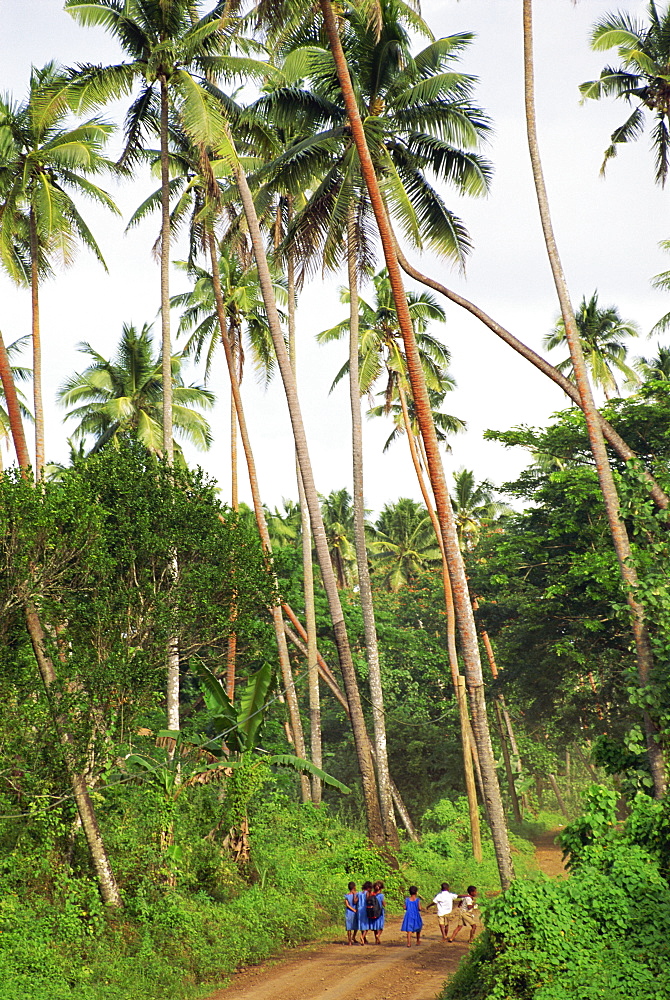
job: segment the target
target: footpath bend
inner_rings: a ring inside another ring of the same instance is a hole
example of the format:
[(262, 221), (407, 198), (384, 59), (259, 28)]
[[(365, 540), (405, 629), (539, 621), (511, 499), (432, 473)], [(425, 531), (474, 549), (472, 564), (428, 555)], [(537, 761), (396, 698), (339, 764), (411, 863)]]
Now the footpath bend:
[[(291, 951), (277, 961), (248, 968), (234, 975), (228, 987), (211, 995), (207, 1000), (370, 1000), (434, 1000), (446, 981), (456, 970), (461, 959), (468, 952), (468, 944), (457, 939), (452, 945), (443, 941), (433, 912), (425, 916), (420, 946), (406, 947), (406, 936), (400, 932), (401, 917), (387, 918), (381, 945), (347, 946), (344, 931), (341, 939), (307, 945)], [(548, 875), (555, 877), (564, 874), (560, 851), (553, 842), (555, 833), (549, 833), (536, 840), (537, 865)]]

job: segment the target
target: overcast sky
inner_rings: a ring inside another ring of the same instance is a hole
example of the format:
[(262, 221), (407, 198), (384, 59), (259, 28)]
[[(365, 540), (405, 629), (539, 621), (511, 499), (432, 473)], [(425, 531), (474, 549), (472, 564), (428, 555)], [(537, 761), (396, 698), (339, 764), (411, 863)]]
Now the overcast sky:
[[(647, 4), (596, 0), (536, 0), (535, 27), (537, 106), (541, 147), (559, 248), (575, 304), (598, 289), (601, 305), (616, 304), (624, 318), (637, 321), (644, 335), (668, 307), (667, 296), (650, 288), (650, 278), (670, 265), (657, 243), (670, 237), (667, 193), (655, 188), (648, 136), (621, 150), (604, 179), (598, 173), (610, 133), (626, 117), (626, 107), (611, 100), (580, 105), (578, 84), (596, 77), (613, 55), (590, 52), (588, 29), (601, 14), (614, 8), (642, 14)], [(492, 118), (494, 131), (488, 153), (496, 172), (488, 199), (464, 200), (446, 191), (447, 201), (467, 224), (475, 244), (464, 275), (427, 254), (418, 266), (461, 292), (538, 351), (557, 314), (557, 303), (543, 248), (527, 153), (523, 114), (521, 0), (424, 0), (421, 11), (437, 36), (470, 30), (476, 37), (460, 62), (462, 69), (479, 77), (476, 99)], [(84, 339), (106, 356), (112, 355), (124, 322), (154, 322), (159, 305), (159, 273), (151, 252), (159, 219), (124, 235), (127, 218), (155, 184), (142, 175), (132, 185), (103, 182), (123, 210), (122, 221), (82, 206), (108, 263), (108, 274), (83, 251), (72, 268), (46, 283), (41, 294), (48, 460), (66, 459), (68, 429), (54, 400), (58, 386), (87, 363), (75, 346)], [(562, 393), (469, 315), (447, 303), (448, 323), (432, 329), (448, 343), (458, 387), (448, 398), (447, 410), (468, 422), (468, 433), (455, 437), (445, 463), (448, 473), (465, 466), (498, 484), (513, 477), (527, 462), (527, 456), (481, 439), (485, 428), (505, 429), (520, 423), (541, 425), (566, 402)], [(322, 494), (350, 484), (348, 393), (344, 383), (330, 396), (329, 385), (345, 357), (345, 344), (316, 347), (314, 334), (345, 316), (337, 294), (343, 276), (317, 277), (302, 295), (299, 312), (299, 367), (301, 396), (318, 487)], [(2, 91), (24, 96), (31, 63), (40, 66), (53, 57), (63, 63), (119, 61), (117, 47), (100, 29), (80, 29), (62, 9), (60, 0), (4, 0), (0, 66)], [(243, 389), (264, 499), (271, 507), (296, 494), (289, 426), (279, 382), (265, 392), (248, 374)], [(366, 502), (373, 511), (402, 495), (419, 497), (403, 439), (381, 455), (390, 427), (378, 420), (366, 423)], [(208, 454), (187, 453), (220, 482), (223, 498), (229, 494), (227, 408), (223, 359), (217, 359), (209, 384), (223, 400), (211, 416), (216, 441)], [(30, 296), (0, 275), (0, 326), (8, 342), (30, 331)], [(637, 353), (652, 355), (656, 343), (641, 338)], [(173, 292), (184, 288), (184, 276), (175, 275)]]

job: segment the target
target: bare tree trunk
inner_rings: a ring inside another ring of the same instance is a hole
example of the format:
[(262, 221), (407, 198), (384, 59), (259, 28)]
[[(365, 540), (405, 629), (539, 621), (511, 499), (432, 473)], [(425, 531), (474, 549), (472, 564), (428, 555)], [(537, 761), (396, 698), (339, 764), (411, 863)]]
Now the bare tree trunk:
[(350, 402), (352, 422), (353, 497), (354, 531), (361, 611), (363, 619), (372, 709), (375, 755), (381, 812), (386, 842), (395, 850), (399, 845), (389, 773), (382, 680), (365, 534), (364, 480), (363, 471), (363, 442), (359, 374), (359, 309), (355, 207), (352, 202), (349, 208), (347, 257), (350, 300), (349, 375)]
[(31, 259), (31, 287), (32, 321), (33, 390), (34, 410), (35, 458), (35, 480), (39, 481), (43, 475), (45, 460), (45, 443), (44, 414), (42, 392), (42, 360), (39, 303), (39, 283), (38, 266), (39, 248), (35, 215), (34, 210), (31, 205), (29, 218)]
[[(538, 203), (546, 247), (563, 319), (577, 388), (581, 402), (606, 513), (630, 612), (635, 643), (639, 685), (642, 690), (649, 687), (653, 663), (653, 655), (645, 621), (645, 611), (637, 596), (638, 581), (625, 526), (620, 516), (619, 500), (613, 478), (584, 358), (580, 339), (554, 235), (538, 146), (535, 113), (532, 20), (532, 0), (523, 0), (524, 68), (526, 117), (529, 149)], [(653, 779), (655, 797), (660, 798), (665, 794), (666, 786), (665, 766), (659, 730), (646, 709), (643, 716), (648, 758)]]
[(27, 447), (19, 402), (15, 387), (11, 365), (2, 333), (0, 331), (0, 378), (4, 392), (12, 437), (18, 465), (23, 475), (27, 477), (31, 464)]
[(560, 811), (566, 818), (570, 819), (569, 813), (566, 807), (558, 786), (555, 775), (552, 773), (548, 774), (549, 781), (557, 801)]
[(379, 231), (399, 324), (403, 338), (407, 368), (418, 420), (426, 452), (428, 471), (447, 556), (455, 608), (461, 636), (464, 669), (472, 715), (473, 729), (477, 743), (488, 814), (502, 888), (508, 887), (514, 875), (503, 806), (495, 766), (485, 703), (483, 681), (477, 638), (462, 557), (460, 551), (427, 389), (403, 285), (393, 237), (367, 143), (339, 34), (337, 20), (330, 0), (319, 0), (320, 7), (362, 173), (364, 178)]
[[(263, 550), (271, 561), (271, 542), (260, 496), (254, 458), (249, 437), (227, 325), (220, 279), (216, 241), (211, 229), (208, 235), (208, 243), (217, 316), (225, 356), (247, 465), (255, 516)], [(297, 755), (305, 760), (305, 744), (295, 688), (285, 636), (283, 619), (280, 607), (273, 605), (272, 610), (273, 622), (284, 689), (288, 708), (293, 740)], [(301, 791), (303, 801), (310, 801), (310, 789), (308, 777), (301, 773)]]
[[(513, 335), (476, 305), (436, 280), (423, 274), (409, 262), (396, 242), (397, 255), (401, 267), (412, 278), (437, 291), (475, 316), (494, 333), (560, 387), (576, 405), (582, 408), (581, 400), (575, 385), (571, 382), (547, 361)], [(627, 461), (638, 458), (637, 454), (633, 451), (602, 415), (597, 414), (604, 437), (622, 460)], [(658, 508), (665, 510), (670, 504), (670, 500), (645, 468), (640, 471), (645, 479), (651, 496)]]
[[(414, 842), (418, 842), (419, 838), (408, 811), (397, 787), (391, 777), (390, 781), (393, 803), (409, 836)], [(347, 701), (330, 669), (321, 656), (317, 653), (317, 662), (320, 675), (345, 711), (349, 716), (349, 709)], [(307, 634), (288, 605), (283, 605), (285, 610), (300, 633), (302, 638), (295, 634), (289, 625), (285, 625), (286, 634), (294, 645), (307, 658), (307, 649), (304, 642)], [(368, 736), (369, 747), (374, 759), (374, 748)]]
[[(296, 472), (301, 520), (301, 538), (303, 577), (303, 589), (307, 635), (307, 657), (310, 733), (310, 751), (312, 764), (321, 769), (323, 764), (319, 680), (317, 657), (316, 619), (314, 592), (314, 575), (312, 557), (312, 539), (308, 508), (298, 459), (296, 454)], [(296, 310), (296, 291), (294, 250), (291, 246), (288, 251), (287, 271), (289, 354), (294, 374), (297, 380)], [(317, 775), (311, 775), (311, 800), (315, 806), (322, 802), (322, 781)], [(288, 203), (289, 225), (291, 220), (292, 204), (289, 196)]]
[[(334, 637), (351, 715), (351, 722), (363, 790), (369, 836), (375, 843), (382, 844), (384, 837), (377, 795), (376, 777), (365, 730), (365, 724), (355, 670), (337, 586), (331, 561), (302, 418), (295, 380), (283, 337), (263, 240), (254, 203), (245, 174), (239, 161), (235, 158), (232, 166), (252, 240), (266, 312), (285, 391), (305, 492), (320, 569), (330, 611)], [(235, 149), (232, 137), (228, 130), (227, 137), (231, 150)]]
[(171, 466), (174, 457), (172, 408), (173, 404), (171, 354), (169, 275), (170, 265), (170, 235), (169, 170), (168, 125), (169, 102), (167, 82), (163, 76), (160, 80), (160, 155), (161, 177), (161, 238), (160, 261), (161, 323), (163, 410), (163, 455)]
[(398, 391), (405, 431), (415, 472), (426, 507), (431, 520), (441, 554), (442, 583), (445, 602), (447, 629), (447, 645), (452, 682), (459, 715), (459, 725), (464, 768), (464, 778), (469, 810), (471, 841), (474, 859), (479, 863), (482, 859), (480, 822), (475, 781), (473, 757), (477, 754), (470, 740), (471, 730), (467, 700), (461, 697), (461, 681), (456, 642), (456, 620), (448, 565), (440, 525), (430, 500), (416, 446), (409, 416), (406, 395), (401, 382), (398, 382)]

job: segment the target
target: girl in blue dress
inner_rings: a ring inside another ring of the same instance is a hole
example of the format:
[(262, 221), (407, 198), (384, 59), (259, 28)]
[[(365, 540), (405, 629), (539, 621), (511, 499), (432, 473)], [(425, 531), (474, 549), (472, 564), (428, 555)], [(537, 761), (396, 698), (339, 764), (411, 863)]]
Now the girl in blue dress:
[(379, 917), (370, 922), (370, 929), (374, 932), (375, 944), (381, 944), (381, 934), (383, 930), (385, 922), (385, 911), (384, 882), (378, 881), (373, 885), (373, 890), (381, 907), (381, 913)]
[(367, 893), (372, 891), (372, 884), (369, 880), (363, 883), (361, 890), (358, 894), (358, 926), (361, 936), (361, 945), (365, 945), (368, 931), (370, 930), (370, 924), (367, 917), (366, 904)]
[(404, 904), (405, 914), (401, 928), (407, 935), (407, 947), (411, 947), (411, 935), (415, 932), (417, 945), (420, 944), (420, 937), (423, 924), (421, 916), (421, 905), (417, 886), (409, 886), (409, 896), (405, 898)]
[(356, 936), (358, 929), (358, 894), (356, 891), (356, 886), (353, 881), (348, 884), (348, 893), (344, 896), (345, 910), (345, 926), (347, 933), (347, 941), (348, 945), (353, 945), (356, 941)]

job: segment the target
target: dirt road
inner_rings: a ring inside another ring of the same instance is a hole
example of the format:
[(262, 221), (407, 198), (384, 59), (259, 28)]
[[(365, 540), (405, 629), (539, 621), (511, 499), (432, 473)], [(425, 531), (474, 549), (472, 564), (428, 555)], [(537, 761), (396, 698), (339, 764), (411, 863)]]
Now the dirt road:
[[(324, 942), (310, 944), (292, 951), (272, 964), (268, 963), (236, 973), (228, 987), (213, 994), (208, 1000), (368, 1000), (371, 996), (378, 1000), (434, 1000), (467, 951), (468, 945), (459, 941), (449, 944), (442, 942), (435, 915), (428, 915), (424, 921), (424, 932), (420, 946), (407, 949), (405, 937), (400, 931), (401, 917), (390, 918), (387, 922), (382, 945), (349, 946), (342, 940), (344, 933)], [(554, 877), (565, 876), (560, 849), (553, 843), (557, 831), (537, 837), (536, 854), (539, 867), (548, 875)]]
[(212, 995), (208, 1000), (366, 1000), (373, 995), (376, 1000), (434, 1000), (447, 978), (454, 972), (462, 956), (467, 953), (467, 945), (458, 941), (446, 945), (441, 939), (435, 916), (429, 915), (425, 921), (425, 933), (419, 946), (406, 947), (405, 935), (400, 932), (401, 917), (388, 919), (382, 945), (348, 946), (339, 939), (298, 949), (271, 967), (261, 966), (236, 974), (229, 987)]

